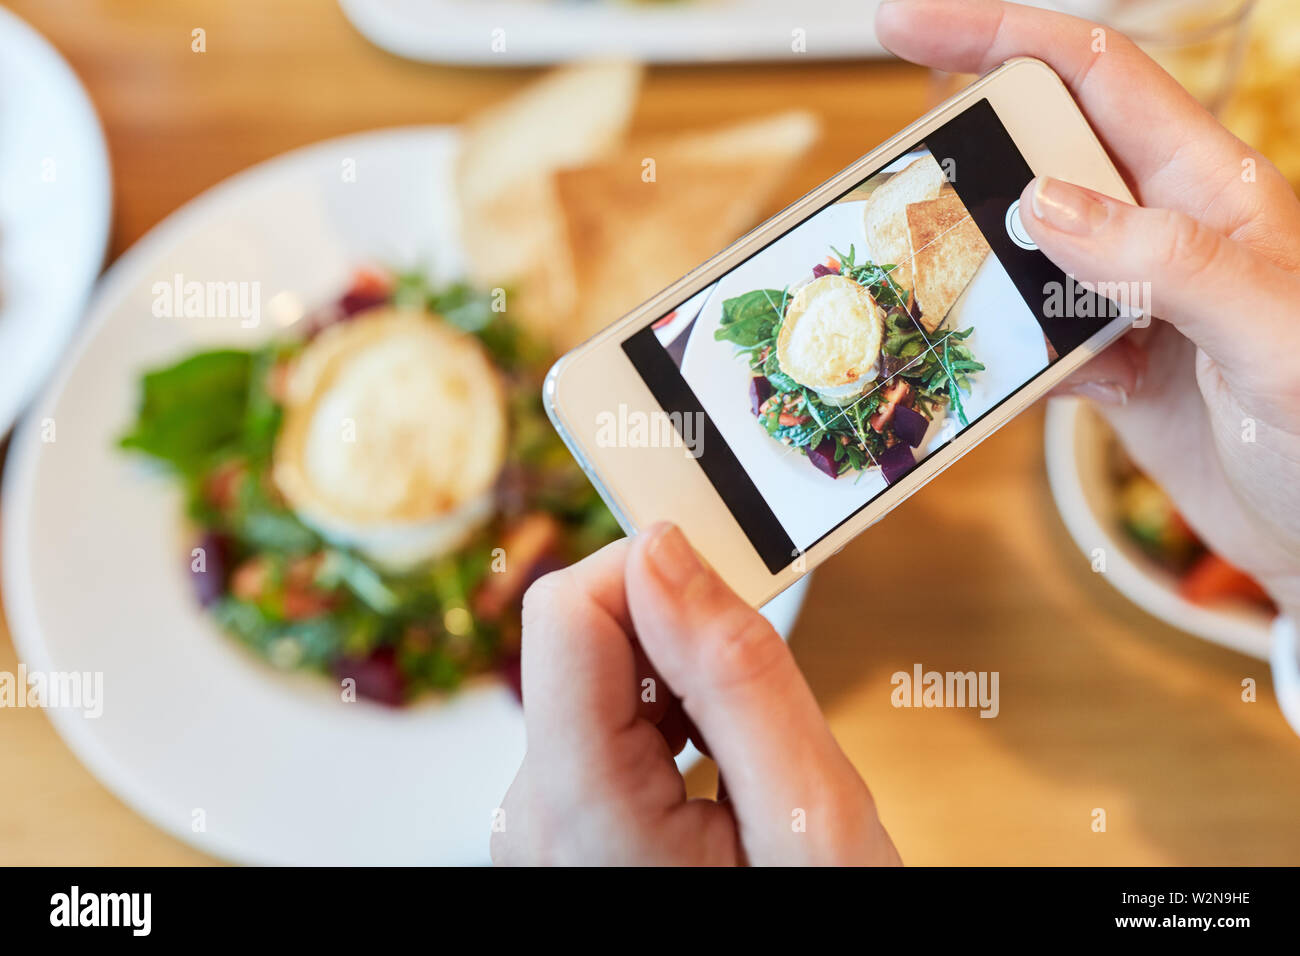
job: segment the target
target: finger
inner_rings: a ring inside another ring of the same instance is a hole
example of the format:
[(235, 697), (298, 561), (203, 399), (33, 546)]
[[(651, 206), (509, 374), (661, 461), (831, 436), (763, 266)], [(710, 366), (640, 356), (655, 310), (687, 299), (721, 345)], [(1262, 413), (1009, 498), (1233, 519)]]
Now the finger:
[[(1225, 202), (1224, 191), (1245, 192), (1239, 176), (1242, 158), (1253, 154), (1159, 66), (1122, 34), (1064, 14), (990, 0), (895, 0), (880, 6), (876, 20), (878, 38), (887, 48), (904, 59), (952, 72), (984, 73), (1011, 58), (1026, 55), (1044, 60), (1062, 77), (1101, 140), (1144, 204), (1219, 210), (1238, 217), (1237, 204)], [(1176, 153), (1189, 148), (1198, 151), (1197, 175), (1190, 179), (1189, 165), (1169, 162)], [(1254, 207), (1255, 190), (1239, 197), (1240, 205)]]
[(591, 754), (601, 741), (609, 741), (637, 718), (638, 695), (632, 691), (637, 682), (635, 654), (629, 636), (631, 629), (623, 582), (629, 543), (626, 538), (611, 544), (573, 566), (542, 577), (524, 595), (523, 612), (522, 679), (528, 746), (548, 753)]
[(1134, 335), (1130, 333), (1116, 342), (1068, 376), (1049, 392), (1049, 396), (1076, 395), (1107, 405), (1124, 405), (1138, 392), (1144, 379), (1147, 365), (1146, 353), (1134, 340)]
[(726, 777), (733, 801), (754, 820), (782, 820), (788, 830), (790, 807), (801, 807), (817, 800), (810, 791), (841, 767), (856, 776), (835, 743), (823, 717), (787, 646), (767, 621), (733, 592), (701, 561), (679, 530), (669, 525), (658, 525), (634, 539), (627, 566), (628, 605), (638, 634), (648, 656), (681, 699), (684, 711), (708, 740), (708, 746)]
[(1145, 311), (1169, 321), (1213, 359), (1240, 399), (1256, 398), (1270, 405), (1293, 385), (1296, 348), (1300, 348), (1300, 324), (1292, 321), (1291, 311), (1300, 297), (1300, 280), (1188, 216), (1167, 210), (1142, 208), (1057, 180), (1040, 177), (1027, 186), (1021, 200), (1021, 219), (1040, 249), (1067, 273), (1112, 297), (1127, 297)]

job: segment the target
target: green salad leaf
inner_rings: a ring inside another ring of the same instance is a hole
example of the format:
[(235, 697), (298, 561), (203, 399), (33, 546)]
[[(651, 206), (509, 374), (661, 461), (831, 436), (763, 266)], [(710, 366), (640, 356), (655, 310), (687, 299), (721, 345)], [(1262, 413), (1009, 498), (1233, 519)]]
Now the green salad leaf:
[(149, 371), (141, 379), (141, 399), (137, 419), (132, 429), (120, 439), (121, 447), (142, 452), (167, 463), (183, 474), (193, 475), (204, 469), (220, 454), (242, 448), (246, 434), (250, 383), (256, 355), (247, 351), (219, 350), (195, 354), (170, 367)]
[(730, 341), (743, 348), (752, 348), (774, 340), (784, 309), (786, 295), (785, 291), (769, 290), (755, 290), (723, 302), (720, 326), (715, 332), (715, 339), (719, 341)]

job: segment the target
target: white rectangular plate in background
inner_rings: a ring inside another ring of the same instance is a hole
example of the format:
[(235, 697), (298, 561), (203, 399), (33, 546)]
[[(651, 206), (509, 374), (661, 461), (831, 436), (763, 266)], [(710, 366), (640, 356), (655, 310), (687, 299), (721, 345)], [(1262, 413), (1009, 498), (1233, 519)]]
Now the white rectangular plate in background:
[[(873, 20), (879, 0), (822, 0), (814, 5), (786, 0), (673, 0), (669, 2), (633, 2), (629, 0), (339, 0), (346, 17), (373, 43), (395, 54), (417, 60), (461, 64), (512, 66), (546, 64), (579, 59), (624, 57), (652, 62), (705, 62), (876, 57), (886, 54), (874, 36)], [(804, 47), (795, 53), (796, 40)]]

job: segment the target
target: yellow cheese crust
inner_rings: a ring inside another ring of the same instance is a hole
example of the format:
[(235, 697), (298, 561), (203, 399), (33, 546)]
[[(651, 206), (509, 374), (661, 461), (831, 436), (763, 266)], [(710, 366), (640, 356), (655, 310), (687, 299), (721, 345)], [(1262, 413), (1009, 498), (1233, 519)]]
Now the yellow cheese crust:
[(478, 340), (425, 313), (383, 308), (328, 328), (303, 350), (289, 376), (282, 427), (275, 446), (274, 479), (290, 506), (311, 524), (399, 525), (454, 519), (463, 505), (481, 513), (481, 498), (491, 490), (505, 458), (508, 427), (503, 390), (498, 374)]
[(848, 277), (829, 275), (814, 280), (798, 290), (789, 306), (777, 340), (778, 361), (783, 371), (801, 385), (817, 390), (841, 388), (874, 380), (883, 336), (884, 312), (865, 287)]

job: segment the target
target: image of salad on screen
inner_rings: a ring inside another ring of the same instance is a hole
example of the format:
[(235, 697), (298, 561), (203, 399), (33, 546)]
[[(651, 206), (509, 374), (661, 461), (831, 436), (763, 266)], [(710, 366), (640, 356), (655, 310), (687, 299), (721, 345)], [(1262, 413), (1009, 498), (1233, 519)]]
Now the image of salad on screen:
[(493, 306), (490, 296), (463, 284), (434, 287), (421, 275), (365, 270), (341, 297), (300, 320), (297, 335), (252, 350), (220, 349), (195, 353), (142, 375), (136, 421), (121, 439), (121, 447), (159, 461), (184, 491), (193, 549), (186, 553), (197, 599), (230, 636), (278, 669), (314, 671), (351, 684), (357, 695), (396, 707), (431, 693), (452, 691), (473, 675), (497, 673), (517, 688), (521, 595), (532, 581), (601, 547), (622, 533), (550, 426), (541, 403), (541, 383), (554, 356)]
[(954, 305), (990, 253), (989, 247), (933, 156), (925, 154), (892, 173), (880, 174), (844, 199), (862, 205), (862, 233), (828, 249), (824, 261), (808, 264), (808, 272), (778, 287), (760, 288), (724, 299), (715, 339), (733, 344), (751, 369), (748, 398), (753, 415), (772, 440), (799, 452), (830, 479), (878, 468), (891, 484), (916, 465), (914, 450), (922, 445), (935, 422), (950, 414), (962, 428), (970, 423), (962, 400), (974, 377), (986, 369), (967, 341), (975, 329), (956, 324)]

